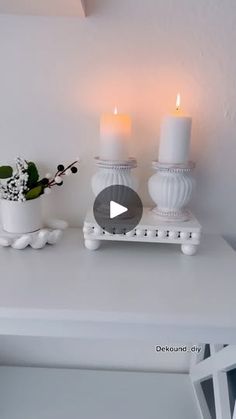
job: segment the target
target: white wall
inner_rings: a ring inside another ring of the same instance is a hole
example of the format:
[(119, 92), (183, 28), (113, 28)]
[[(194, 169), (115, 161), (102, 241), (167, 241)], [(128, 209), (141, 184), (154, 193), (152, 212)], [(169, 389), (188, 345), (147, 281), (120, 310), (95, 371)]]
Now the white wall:
[(87, 0), (88, 19), (77, 19), (0, 16), (0, 120), (1, 162), (10, 162), (18, 153), (41, 164), (42, 173), (62, 161), (68, 161), (79, 154), (83, 158), (79, 177), (69, 179), (63, 190), (54, 193), (46, 202), (47, 211), (66, 218), (74, 225), (82, 224), (86, 209), (92, 198), (90, 190), (90, 177), (94, 171), (93, 156), (98, 153), (99, 138), (99, 114), (116, 106), (132, 115), (134, 128), (131, 151), (139, 160), (138, 174), (142, 182), (141, 195), (145, 203), (150, 203), (145, 182), (151, 174), (151, 160), (157, 156), (158, 138), (161, 117), (174, 106), (176, 92), (181, 91), (184, 107), (193, 117), (192, 158), (197, 161), (197, 190), (192, 205), (197, 215), (207, 230), (223, 233), (236, 244), (236, 227), (235, 218), (236, 196), (235, 180), (236, 130), (236, 4), (234, 0)]
[(107, 419), (144, 419), (154, 419), (158, 418), (165, 419), (195, 419), (199, 418), (196, 402), (193, 395), (190, 379), (187, 375), (171, 374), (107, 372), (29, 368), (12, 368), (0, 367), (0, 413), (1, 419), (75, 419), (79, 418), (88, 419), (100, 418)]

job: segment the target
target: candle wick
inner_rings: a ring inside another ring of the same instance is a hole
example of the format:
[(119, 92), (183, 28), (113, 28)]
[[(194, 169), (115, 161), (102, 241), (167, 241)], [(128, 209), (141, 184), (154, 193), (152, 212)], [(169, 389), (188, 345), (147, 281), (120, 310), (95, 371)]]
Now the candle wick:
[(179, 93), (177, 94), (176, 103), (176, 111), (179, 111), (180, 107), (181, 98)]

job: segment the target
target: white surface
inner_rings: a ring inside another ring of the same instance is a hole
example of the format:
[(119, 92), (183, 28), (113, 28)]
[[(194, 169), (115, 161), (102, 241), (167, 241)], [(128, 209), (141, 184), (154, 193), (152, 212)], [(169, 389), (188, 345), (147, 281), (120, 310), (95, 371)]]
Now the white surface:
[(206, 342), (215, 343), (222, 342), (235, 343), (236, 330), (235, 281), (236, 260), (234, 251), (218, 236), (203, 237), (199, 252), (194, 258), (189, 258), (179, 253), (178, 247), (145, 243), (105, 243), (101, 251), (92, 253), (84, 249), (82, 232), (75, 229), (66, 232), (63, 240), (55, 247), (46, 247), (40, 253), (29, 249), (21, 254), (13, 249), (0, 249), (0, 264), (1, 268), (0, 283), (0, 334), (15, 334), (37, 336), (57, 336), (61, 337), (72, 336), (87, 338), (115, 338), (158, 339), (162, 341)]
[[(149, 371), (179, 373), (189, 373), (190, 359), (190, 353), (178, 352), (170, 353), (156, 352), (155, 348), (159, 343), (159, 338), (141, 340), (119, 339), (80, 339), (18, 336), (0, 336), (0, 365), (34, 366), (49, 367), (89, 368), (100, 369), (120, 370)], [(182, 346), (184, 343), (180, 341), (179, 345)]]
[(112, 219), (128, 211), (128, 208), (125, 207), (116, 202), (112, 201), (110, 201), (110, 218)]
[(11, 368), (1, 367), (0, 372), (0, 413), (1, 419), (26, 419), (30, 418), (39, 419), (75, 419), (79, 418), (88, 419), (100, 418), (107, 419), (144, 419), (153, 419), (159, 417), (163, 419), (195, 419), (199, 418), (188, 375), (168, 374), (155, 374), (114, 372), (44, 369), (18, 368)]
[(0, 110), (1, 120), (0, 129), (1, 163), (11, 163), (15, 155), (23, 155), (40, 163), (42, 175), (53, 170), (62, 159), (68, 162), (78, 154), (81, 158), (80, 174), (68, 180), (62, 188), (53, 191), (46, 204), (46, 213), (64, 219), (68, 219), (72, 225), (82, 225), (88, 207), (92, 201), (90, 186), (91, 175), (97, 170), (92, 157), (99, 154), (99, 118), (102, 113), (117, 106), (120, 111), (132, 115), (133, 130), (130, 153), (139, 160), (138, 174), (142, 186), (140, 192), (144, 205), (150, 205), (146, 182), (152, 173), (151, 163), (157, 156), (161, 117), (173, 109), (177, 91), (181, 94), (183, 108), (193, 119), (193, 129), (191, 145), (191, 160), (197, 162), (196, 176), (197, 189), (191, 205), (197, 217), (208, 231), (224, 234), (236, 240), (235, 206), (236, 202), (235, 185), (236, 125), (236, 96), (234, 92), (236, 65), (235, 32), (236, 18), (236, 2), (232, 0), (165, 1), (149, 0), (86, 0), (88, 19), (50, 19), (0, 16)]
[(0, 0), (0, 13), (7, 14), (33, 15), (50, 16), (85, 16), (85, 11), (84, 4), (85, 0)]
[(192, 122), (191, 118), (182, 116), (180, 115), (170, 115), (165, 117), (162, 122), (161, 127), (160, 139), (159, 154), (159, 160), (161, 163), (186, 164), (189, 160), (190, 139), (191, 135), (191, 126)]

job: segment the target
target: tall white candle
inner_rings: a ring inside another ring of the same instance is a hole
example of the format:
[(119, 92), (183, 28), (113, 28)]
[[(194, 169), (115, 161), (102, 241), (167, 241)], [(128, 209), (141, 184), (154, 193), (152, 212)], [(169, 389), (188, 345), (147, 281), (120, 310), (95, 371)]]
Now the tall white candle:
[(192, 118), (182, 115), (180, 111), (180, 96), (178, 93), (176, 104), (176, 112), (172, 115), (165, 116), (161, 125), (160, 141), (159, 152), (159, 160), (161, 163), (180, 164), (184, 164), (188, 162), (189, 158), (189, 153), (191, 133)]
[(131, 120), (129, 116), (125, 114), (119, 114), (115, 107), (114, 113), (106, 113), (101, 116), (100, 125), (100, 158), (108, 160), (127, 160), (129, 156), (129, 151), (128, 142), (131, 132)]

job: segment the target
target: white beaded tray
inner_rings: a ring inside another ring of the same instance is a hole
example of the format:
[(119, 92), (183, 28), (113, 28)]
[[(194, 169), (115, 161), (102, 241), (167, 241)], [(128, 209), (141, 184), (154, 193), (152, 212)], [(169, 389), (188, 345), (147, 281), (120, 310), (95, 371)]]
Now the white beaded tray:
[(9, 233), (4, 231), (0, 225), (0, 247), (11, 247), (17, 250), (22, 250), (29, 246), (35, 249), (41, 249), (48, 244), (52, 245), (57, 243), (61, 238), (64, 230), (68, 227), (68, 223), (62, 220), (51, 219), (47, 221), (44, 228), (31, 233), (26, 233), (22, 234), (16, 233)]
[(189, 221), (176, 222), (164, 221), (159, 217), (149, 208), (144, 208), (142, 218), (139, 225), (133, 230), (124, 234), (109, 233), (99, 226), (96, 222), (92, 210), (88, 212), (85, 220), (83, 230), (86, 248), (90, 250), (95, 250), (99, 248), (102, 240), (120, 241), (158, 243), (175, 244), (180, 244), (182, 252), (186, 255), (193, 255), (195, 254), (200, 243), (201, 232), (202, 228), (200, 224), (193, 214), (189, 212)]

